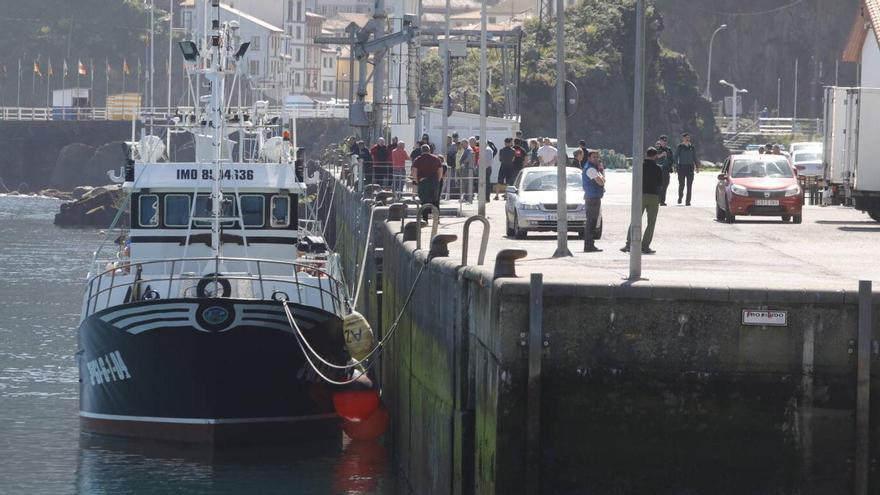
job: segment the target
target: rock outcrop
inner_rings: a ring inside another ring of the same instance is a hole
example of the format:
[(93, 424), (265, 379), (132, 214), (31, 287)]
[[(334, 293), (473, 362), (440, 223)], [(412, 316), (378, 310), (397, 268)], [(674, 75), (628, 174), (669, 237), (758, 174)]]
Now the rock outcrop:
[[(54, 224), (63, 227), (109, 227), (116, 215), (119, 207), (123, 202), (124, 194), (118, 185), (110, 185), (85, 190), (78, 188), (77, 192), (81, 194), (80, 198), (71, 202), (61, 204), (59, 213), (55, 215)], [(128, 214), (122, 214), (119, 225), (128, 225)]]

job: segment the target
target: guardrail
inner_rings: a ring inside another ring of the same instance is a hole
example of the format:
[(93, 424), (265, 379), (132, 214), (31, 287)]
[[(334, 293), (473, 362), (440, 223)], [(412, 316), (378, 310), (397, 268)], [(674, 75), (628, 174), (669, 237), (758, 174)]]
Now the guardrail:
[[(139, 120), (147, 120), (151, 117), (158, 121), (166, 121), (174, 115), (189, 115), (194, 111), (193, 107), (180, 106), (180, 107), (129, 108), (115, 107), (0, 107), (0, 120), (15, 121), (41, 121), (64, 120), (91, 121), (124, 120), (131, 120), (131, 115), (136, 115)], [(312, 107), (298, 107), (288, 106), (286, 110), (288, 116), (295, 118), (348, 118), (348, 108), (344, 106), (316, 105)], [(279, 106), (269, 106), (266, 114), (274, 116), (281, 115), (283, 108)], [(253, 115), (255, 109), (249, 106), (241, 109), (242, 113)], [(239, 113), (239, 107), (228, 107), (227, 111), (230, 115)]]
[[(165, 298), (218, 297), (254, 300), (286, 300), (320, 307), (335, 314), (342, 314), (347, 304), (339, 282), (328, 271), (327, 262), (322, 260), (290, 262), (242, 258), (196, 257), (114, 264), (88, 281), (85, 317), (109, 307), (129, 302)], [(316, 293), (318, 297), (309, 297), (309, 292)], [(259, 288), (259, 296), (255, 292), (255, 288)], [(267, 283), (270, 291), (267, 295)]]

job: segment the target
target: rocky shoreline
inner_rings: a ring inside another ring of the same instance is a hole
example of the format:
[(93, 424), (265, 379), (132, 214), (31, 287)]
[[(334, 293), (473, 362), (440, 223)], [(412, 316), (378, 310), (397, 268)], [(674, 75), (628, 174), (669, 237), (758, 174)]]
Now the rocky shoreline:
[[(94, 227), (105, 228), (110, 226), (117, 213), (118, 209), (122, 204), (124, 196), (119, 185), (98, 186), (100, 187), (83, 186), (77, 187), (69, 192), (61, 191), (54, 189), (45, 189), (33, 195), (55, 198), (64, 201), (54, 219), (54, 224), (60, 227)], [(129, 215), (122, 215), (119, 226), (127, 225)], [(7, 195), (31, 195), (22, 193), (18, 191), (10, 191)]]

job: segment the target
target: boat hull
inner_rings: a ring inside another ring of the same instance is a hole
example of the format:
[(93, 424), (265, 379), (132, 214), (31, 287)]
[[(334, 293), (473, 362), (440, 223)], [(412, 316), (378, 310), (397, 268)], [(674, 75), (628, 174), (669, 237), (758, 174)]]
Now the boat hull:
[[(299, 438), (339, 436), (339, 423), (333, 409), (331, 391), (307, 363), (279, 302), (208, 298), (150, 301), (112, 307), (84, 318), (79, 330), (80, 412), (82, 430), (86, 432), (191, 443), (215, 444), (283, 442)], [(318, 308), (289, 305), (308, 342), (325, 358), (339, 364), (347, 360), (340, 318)]]

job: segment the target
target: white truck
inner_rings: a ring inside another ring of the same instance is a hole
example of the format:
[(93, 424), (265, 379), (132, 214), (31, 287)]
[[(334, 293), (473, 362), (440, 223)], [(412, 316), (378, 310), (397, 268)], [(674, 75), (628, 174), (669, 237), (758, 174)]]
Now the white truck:
[(829, 187), (826, 201), (836, 204), (853, 205), (856, 209), (868, 213), (872, 219), (880, 222), (880, 138), (880, 88), (854, 88), (828, 87), (825, 91), (825, 133), (824, 142), (825, 180)]

